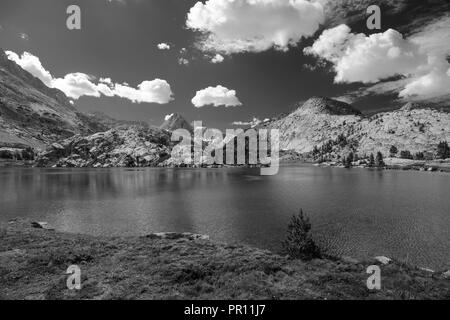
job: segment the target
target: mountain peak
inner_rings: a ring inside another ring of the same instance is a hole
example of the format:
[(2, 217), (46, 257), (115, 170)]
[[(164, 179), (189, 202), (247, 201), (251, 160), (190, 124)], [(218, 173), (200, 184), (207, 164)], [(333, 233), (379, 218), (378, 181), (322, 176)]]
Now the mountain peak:
[(165, 116), (163, 124), (160, 127), (160, 129), (171, 131), (173, 131), (179, 129), (185, 129), (191, 132), (193, 131), (193, 129), (191, 125), (187, 122), (181, 114), (177, 113), (173, 113)]
[(301, 113), (316, 114), (342, 115), (359, 115), (362, 113), (347, 103), (329, 98), (323, 97), (313, 97), (308, 100), (300, 107), (298, 109)]

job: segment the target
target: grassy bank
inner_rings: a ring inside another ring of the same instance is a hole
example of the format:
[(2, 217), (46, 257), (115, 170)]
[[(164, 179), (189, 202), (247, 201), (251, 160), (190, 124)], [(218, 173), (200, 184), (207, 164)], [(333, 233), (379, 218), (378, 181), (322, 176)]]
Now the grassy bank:
[[(20, 220), (0, 224), (0, 299), (7, 299), (450, 299), (450, 281), (441, 273), (432, 273), (396, 262), (385, 266), (374, 261), (358, 262), (351, 259), (318, 259), (307, 262), (290, 259), (266, 251), (244, 246), (222, 244), (190, 236), (173, 234), (165, 237), (154, 235), (126, 238), (102, 238), (61, 233), (44, 229), (31, 227), (31, 221)], [(66, 286), (66, 269), (76, 263), (82, 271), (82, 290), (69, 291)], [(370, 291), (366, 286), (368, 265), (380, 265), (382, 290)]]

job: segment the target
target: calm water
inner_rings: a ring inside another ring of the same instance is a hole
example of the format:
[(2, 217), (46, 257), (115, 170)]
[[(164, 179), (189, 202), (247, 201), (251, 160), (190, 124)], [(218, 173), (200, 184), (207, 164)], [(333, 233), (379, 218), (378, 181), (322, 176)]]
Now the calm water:
[(39, 221), (47, 221), (59, 230), (98, 235), (132, 235), (168, 231), (201, 233), (223, 242), (241, 242), (278, 251), (290, 216), (302, 208), (310, 215), (316, 239), (332, 253), (362, 258), (370, 256), (383, 255), (404, 259), (425, 267), (450, 268), (450, 174), (406, 171), (374, 171), (358, 169), (319, 168), (310, 166), (285, 166), (278, 175), (271, 177), (260, 177), (257, 170), (247, 169), (72, 169), (0, 169), (0, 219), (5, 221), (17, 217), (26, 217)]

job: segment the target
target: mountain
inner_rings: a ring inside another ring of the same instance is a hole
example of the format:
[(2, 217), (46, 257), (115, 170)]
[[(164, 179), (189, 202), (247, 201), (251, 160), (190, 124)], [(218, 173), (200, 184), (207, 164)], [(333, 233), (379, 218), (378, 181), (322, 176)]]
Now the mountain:
[(165, 121), (163, 123), (160, 127), (160, 129), (169, 131), (173, 131), (179, 129), (185, 129), (189, 131), (189, 132), (193, 132), (193, 128), (190, 123), (185, 120), (181, 115), (177, 113), (172, 113), (174, 114), (168, 115), (165, 117)]
[(300, 153), (308, 153), (326, 145), (328, 149), (328, 158), (336, 159), (350, 152), (366, 155), (380, 151), (385, 155), (389, 154), (390, 146), (396, 146), (398, 150), (407, 150), (412, 153), (423, 152), (433, 154), (440, 141), (450, 141), (450, 114), (421, 106), (416, 104), (408, 104), (398, 110), (376, 114), (370, 117), (365, 116), (348, 104), (327, 98), (314, 97), (307, 101), (293, 112), (286, 116), (263, 124), (259, 127), (271, 128), (280, 130), (280, 148), (286, 150), (293, 150)]
[(63, 92), (48, 87), (40, 80), (24, 70), (14, 62), (8, 59), (5, 53), (0, 48), (0, 148), (5, 148), (9, 150), (29, 148), (37, 150), (42, 150), (55, 141), (79, 134), (91, 134), (98, 131), (107, 130), (107, 127), (88, 116), (77, 111)]

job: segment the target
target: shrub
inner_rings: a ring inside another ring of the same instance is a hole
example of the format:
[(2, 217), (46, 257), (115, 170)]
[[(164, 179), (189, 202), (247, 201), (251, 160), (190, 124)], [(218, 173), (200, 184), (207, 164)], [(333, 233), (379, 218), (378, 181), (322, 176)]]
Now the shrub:
[(285, 253), (294, 258), (298, 258), (304, 260), (309, 260), (321, 257), (320, 249), (315, 243), (310, 235), (311, 225), (309, 218), (303, 213), (303, 210), (301, 210), (299, 215), (292, 217), (290, 223), (288, 227), (286, 239), (282, 242), (283, 249)]
[(437, 158), (440, 159), (445, 159), (450, 158), (450, 149), (448, 144), (447, 141), (443, 141), (439, 143), (437, 149)]
[(390, 150), (389, 152), (391, 157), (393, 157), (397, 155), (398, 154), (398, 150), (396, 146), (391, 146)]
[(425, 156), (423, 152), (418, 152), (414, 155), (414, 159), (417, 160), (425, 160)]
[(400, 156), (400, 158), (405, 159), (413, 159), (413, 157), (410, 151), (406, 150), (402, 150), (404, 151), (401, 151)]

